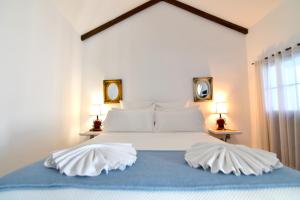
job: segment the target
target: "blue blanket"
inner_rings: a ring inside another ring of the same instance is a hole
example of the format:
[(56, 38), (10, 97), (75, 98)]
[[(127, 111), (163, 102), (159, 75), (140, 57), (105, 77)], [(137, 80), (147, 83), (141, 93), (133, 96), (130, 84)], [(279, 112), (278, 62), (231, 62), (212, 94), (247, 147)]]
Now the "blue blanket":
[(59, 173), (56, 170), (43, 167), (43, 160), (22, 169), (16, 171), (1, 178), (0, 181), (0, 191), (19, 189), (58, 189), (71, 188), (94, 189), (124, 190), (159, 191), (194, 191), (211, 190), (234, 189), (250, 189), (267, 188), (290, 187), (300, 187), (300, 172), (291, 169), (286, 167), (276, 170), (272, 173), (261, 176), (243, 176), (225, 175), (221, 173), (217, 174), (212, 174), (208, 171), (200, 169), (195, 169), (188, 166), (184, 159), (184, 152), (180, 151), (139, 151), (137, 161), (133, 166), (128, 168), (124, 171), (111, 171), (108, 175), (102, 174), (96, 177), (68, 177)]

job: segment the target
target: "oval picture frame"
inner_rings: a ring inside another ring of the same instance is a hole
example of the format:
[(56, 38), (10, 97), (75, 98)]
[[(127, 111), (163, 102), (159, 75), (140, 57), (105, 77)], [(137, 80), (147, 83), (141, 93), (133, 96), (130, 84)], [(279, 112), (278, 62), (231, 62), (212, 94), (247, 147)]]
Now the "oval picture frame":
[(122, 99), (122, 80), (120, 79), (116, 79), (112, 80), (104, 80), (103, 83), (104, 99), (104, 103), (107, 104), (115, 104), (120, 103), (120, 102)]
[(209, 101), (213, 99), (213, 77), (196, 77), (194, 78), (193, 79), (193, 90), (194, 102)]

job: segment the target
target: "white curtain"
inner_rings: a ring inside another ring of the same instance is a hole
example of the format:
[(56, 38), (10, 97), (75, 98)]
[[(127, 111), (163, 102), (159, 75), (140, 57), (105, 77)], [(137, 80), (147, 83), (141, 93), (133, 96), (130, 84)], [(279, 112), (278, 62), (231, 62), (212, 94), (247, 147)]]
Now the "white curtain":
[(295, 47), (272, 56), (267, 59), (255, 63), (256, 71), (258, 98), (258, 111), (259, 131), (261, 146), (265, 149), (275, 152), (284, 164), (293, 168), (300, 170), (300, 46)]

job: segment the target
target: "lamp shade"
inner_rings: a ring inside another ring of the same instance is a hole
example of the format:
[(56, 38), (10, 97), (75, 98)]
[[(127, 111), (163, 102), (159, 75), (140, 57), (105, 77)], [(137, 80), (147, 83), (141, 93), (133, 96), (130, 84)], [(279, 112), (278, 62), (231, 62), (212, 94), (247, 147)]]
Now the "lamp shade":
[(214, 113), (220, 114), (224, 114), (228, 113), (227, 104), (226, 102), (216, 102), (215, 105), (215, 109)]
[(92, 116), (96, 116), (101, 115), (101, 105), (99, 104), (92, 104), (90, 108), (90, 112), (89, 115)]

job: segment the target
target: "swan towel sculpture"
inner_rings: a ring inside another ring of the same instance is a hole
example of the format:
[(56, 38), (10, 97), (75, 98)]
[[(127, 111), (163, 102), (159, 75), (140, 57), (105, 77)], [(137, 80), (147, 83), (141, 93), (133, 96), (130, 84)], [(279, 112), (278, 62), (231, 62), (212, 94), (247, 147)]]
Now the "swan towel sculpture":
[(131, 144), (117, 143), (112, 143), (110, 144), (94, 144), (78, 147), (63, 150), (51, 153), (49, 157), (45, 160), (44, 165), (45, 167), (57, 169), (62, 174), (69, 176), (96, 176), (100, 175), (103, 170), (107, 173), (111, 170), (125, 170), (127, 166), (132, 166), (135, 162), (137, 158), (137, 153)]
[(276, 154), (269, 152), (257, 149), (250, 148), (242, 145), (236, 145), (224, 143), (219, 143), (206, 142), (193, 145), (190, 149), (186, 151), (185, 159), (189, 165), (194, 168), (198, 168), (201, 167), (206, 170), (210, 168), (211, 173), (223, 172), (224, 174), (228, 174), (232, 173), (237, 176), (240, 176), (241, 174), (248, 175), (256, 175), (256, 176), (271, 172), (275, 169), (283, 167), (283, 166), (277, 157)]

